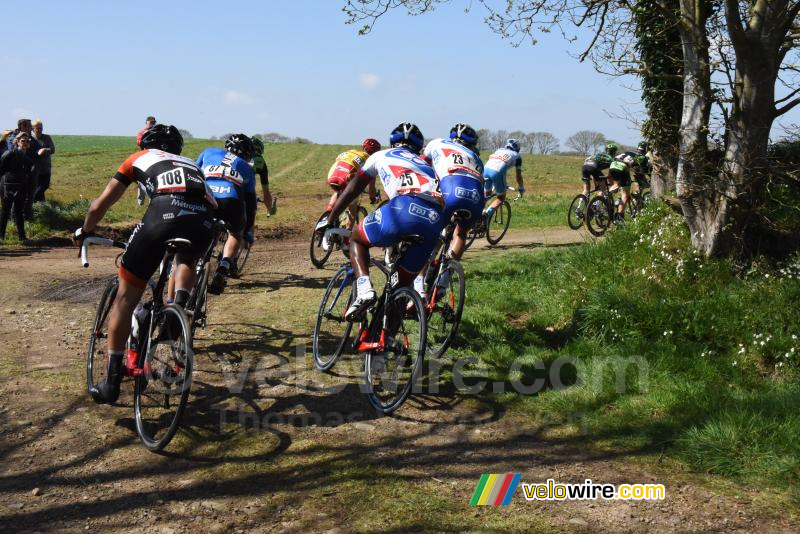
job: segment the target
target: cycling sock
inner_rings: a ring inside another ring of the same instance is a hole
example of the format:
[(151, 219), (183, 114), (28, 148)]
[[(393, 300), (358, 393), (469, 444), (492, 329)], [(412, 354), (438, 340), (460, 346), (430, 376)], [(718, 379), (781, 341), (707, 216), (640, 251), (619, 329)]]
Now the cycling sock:
[(184, 307), (188, 301), (190, 295), (189, 290), (182, 288), (176, 289), (175, 294), (174, 303), (179, 306)]
[(491, 207), (486, 210), (486, 214), (487, 218), (491, 218), (495, 210), (493, 207)]
[(356, 283), (357, 293), (358, 297), (364, 296), (369, 291), (373, 290), (370, 278), (367, 276), (359, 276)]
[(422, 296), (424, 296), (424, 281), (422, 275), (417, 275), (415, 279), (414, 280), (413, 285), (416, 292)]
[(223, 257), (219, 264), (219, 266), (218, 271), (223, 273), (224, 274), (225, 274), (229, 271), (231, 263), (231, 258), (229, 257)]
[(107, 373), (107, 382), (110, 383), (119, 382), (121, 375), (122, 359), (125, 351), (109, 351), (109, 359)]

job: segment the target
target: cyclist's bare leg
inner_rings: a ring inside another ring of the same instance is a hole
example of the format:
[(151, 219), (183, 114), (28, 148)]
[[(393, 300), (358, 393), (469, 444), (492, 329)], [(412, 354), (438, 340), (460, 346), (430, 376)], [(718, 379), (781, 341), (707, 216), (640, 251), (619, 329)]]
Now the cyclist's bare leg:
[(330, 211), (338, 198), (339, 194), (338, 190), (334, 189), (327, 206), (326, 207), (326, 211)]
[(370, 259), (369, 250), (369, 245), (362, 236), (360, 231), (356, 231), (351, 235), (350, 244), (350, 261), (355, 273), (356, 277), (369, 276), (369, 271), (368, 267)]
[(346, 211), (348, 219), (347, 225), (347, 229), (352, 230), (353, 227), (356, 221), (357, 214), (359, 203), (354, 201), (347, 209)]
[(625, 210), (630, 198), (629, 190), (630, 192), (630, 187), (620, 187), (621, 202), (618, 211), (618, 213), (624, 216)]
[(491, 209), (495, 209), (504, 201), (506, 197), (506, 193), (501, 193), (496, 196), (495, 200), (491, 203), (490, 207)]
[(467, 229), (460, 224), (457, 224), (454, 231), (449, 250), (451, 257), (459, 261), (464, 253), (467, 234)]
[(223, 257), (231, 258), (235, 258), (238, 253), (242, 241), (241, 236), (237, 236), (233, 234), (229, 234), (223, 249)]
[(126, 343), (131, 331), (131, 318), (134, 310), (139, 302), (144, 291), (144, 287), (139, 287), (134, 285), (120, 277), (117, 294), (109, 316), (108, 339), (108, 346), (109, 352), (120, 352), (125, 350)]

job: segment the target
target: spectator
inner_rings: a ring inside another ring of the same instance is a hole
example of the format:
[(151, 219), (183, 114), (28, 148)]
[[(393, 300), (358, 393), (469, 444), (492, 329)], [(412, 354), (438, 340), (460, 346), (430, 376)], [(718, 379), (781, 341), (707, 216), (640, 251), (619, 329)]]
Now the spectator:
[[(138, 132), (136, 144), (138, 149), (142, 150), (141, 144), (144, 133), (151, 128), (156, 125), (156, 120), (154, 116), (149, 116), (146, 118), (145, 127)], [(144, 201), (147, 196), (147, 192), (142, 183), (137, 182), (138, 187), (137, 194), (137, 202), (139, 206), (143, 205)]]
[(2, 211), (0, 215), (0, 240), (4, 240), (7, 224), (13, 210), (15, 223), (20, 241), (26, 241), (24, 221), (24, 211), (28, 185), (34, 176), (34, 163), (28, 155), (31, 138), (27, 132), (21, 132), (16, 135), (14, 148), (5, 152), (0, 159), (0, 195), (2, 202)]
[[(36, 165), (39, 156), (44, 155), (44, 150), (40, 143), (31, 136), (32, 128), (32, 124), (30, 119), (18, 119), (18, 128), (8, 137), (8, 149), (13, 151), (16, 137), (22, 133), (26, 133), (29, 138), (29, 144), (26, 151), (26, 155)], [(25, 199), (24, 214), (27, 221), (33, 220), (33, 211), (32, 206), (34, 193), (36, 189), (36, 172), (35, 170), (32, 179), (28, 180), (26, 186), (28, 189), (24, 197)]]
[(38, 154), (38, 158), (36, 162), (36, 188), (33, 197), (33, 202), (45, 202), (45, 193), (50, 186), (51, 178), (51, 156), (55, 151), (55, 146), (51, 136), (43, 133), (43, 124), (41, 120), (37, 119), (32, 123), (33, 131), (32, 135), (35, 140), (39, 142), (42, 147)]
[(8, 147), (7, 144), (7, 140), (12, 132), (11, 130), (3, 130), (0, 134), (0, 158), (4, 154)]

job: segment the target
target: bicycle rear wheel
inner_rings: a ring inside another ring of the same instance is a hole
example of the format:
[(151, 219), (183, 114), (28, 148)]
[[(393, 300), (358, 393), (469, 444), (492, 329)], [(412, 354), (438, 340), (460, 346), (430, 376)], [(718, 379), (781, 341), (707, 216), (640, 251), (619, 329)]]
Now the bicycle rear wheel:
[(87, 358), (87, 366), (86, 375), (88, 392), (101, 383), (107, 374), (108, 350), (108, 323), (111, 308), (118, 290), (118, 280), (116, 277), (107, 283), (98, 305), (96, 316), (90, 336)]
[(590, 202), (586, 212), (586, 218), (585, 222), (591, 234), (598, 237), (603, 235), (606, 231), (611, 222), (613, 215), (609, 208), (609, 204), (604, 196), (596, 195)]
[[(389, 299), (388, 306), (380, 306), (373, 318), (370, 339), (378, 342), (384, 333), (385, 351), (370, 351), (365, 354), (365, 379), (368, 398), (371, 404), (379, 413), (390, 414), (399, 408), (405, 401), (418, 381), (422, 366), (426, 343), (426, 319), (424, 307), (419, 295), (413, 289), (404, 287), (393, 291)], [(383, 330), (383, 314), (386, 314), (386, 331)]]
[(475, 240), (481, 233), (481, 226), (485, 224), (485, 215), (483, 215), (482, 218), (469, 229), (465, 241), (465, 250), (469, 249)]
[(494, 245), (499, 243), (509, 228), (511, 217), (511, 205), (504, 199), (501, 204), (496, 208), (491, 218), (486, 221), (486, 238), (489, 244)]
[(312, 338), (312, 353), (315, 365), (320, 371), (327, 371), (334, 365), (339, 357), (345, 350), (354, 323), (345, 320), (344, 315), (353, 300), (353, 277), (352, 268), (348, 265), (344, 265), (336, 273), (329, 282), (321, 301)]
[(248, 260), (251, 250), (252, 244), (246, 241), (245, 241), (242, 246), (239, 253), (238, 259), (236, 263), (237, 278), (241, 277)]
[(207, 263), (199, 273), (196, 282), (185, 309), (187, 316), (190, 320), (192, 335), (194, 337), (194, 332), (197, 327), (205, 328), (207, 317), (207, 290), (210, 274), (210, 264)]
[[(312, 232), (310, 246), (310, 256), (312, 264), (316, 267), (321, 269), (331, 254), (333, 249), (332, 243), (328, 251), (326, 251), (322, 246), (322, 244), (324, 233), (316, 230), (316, 223), (315, 228)], [(318, 223), (329, 216), (330, 211), (325, 211), (316, 222)]]
[(578, 230), (584, 225), (585, 213), (588, 203), (588, 198), (582, 194), (578, 194), (572, 201), (569, 207), (567, 217), (569, 227), (574, 230)]
[(179, 426), (181, 417), (188, 401), (191, 388), (194, 356), (191, 346), (191, 334), (185, 314), (179, 306), (170, 304), (163, 307), (155, 317), (157, 327), (153, 328), (146, 354), (140, 353), (139, 362), (142, 373), (135, 378), (134, 401), (135, 419), (137, 432), (144, 445), (151, 451), (160, 451), (171, 441)]
[(427, 355), (436, 358), (444, 354), (454, 339), (459, 326), (465, 299), (465, 280), (463, 268), (457, 260), (449, 260), (444, 267), (432, 287), (426, 288), (430, 301), (427, 305), (430, 314), (427, 319)]

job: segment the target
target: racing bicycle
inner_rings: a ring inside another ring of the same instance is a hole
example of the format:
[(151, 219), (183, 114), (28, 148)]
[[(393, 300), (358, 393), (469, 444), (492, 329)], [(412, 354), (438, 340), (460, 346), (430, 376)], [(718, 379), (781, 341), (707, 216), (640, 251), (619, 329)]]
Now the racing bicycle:
[[(593, 236), (600, 237), (605, 233), (615, 218), (617, 212), (616, 208), (622, 200), (614, 198), (619, 191), (619, 187), (608, 187), (608, 178), (604, 176), (598, 182), (598, 193), (593, 196), (589, 202), (584, 214), (586, 227)], [(631, 219), (635, 217), (633, 202), (629, 199), (627, 206), (628, 214)]]
[[(330, 370), (345, 350), (364, 354), (364, 376), (366, 392), (370, 403), (379, 413), (391, 414), (404, 403), (420, 376), (426, 347), (427, 323), (426, 307), (419, 294), (411, 287), (400, 286), (397, 265), (407, 249), (423, 239), (420, 235), (405, 236), (397, 245), (385, 249), (383, 261), (373, 258), (370, 262), (386, 276), (387, 281), (382, 293), (374, 305), (367, 310), (353, 323), (343, 316), (355, 297), (355, 273), (350, 264), (341, 265), (328, 284), (321, 301), (312, 337), (312, 352), (315, 365), (321, 372)], [(348, 230), (329, 228), (328, 232), (346, 235)], [(352, 335), (356, 324), (356, 333)]]
[[(476, 238), (484, 236), (490, 245), (497, 245), (502, 239), (506, 233), (509, 227), (511, 219), (511, 204), (504, 198), (495, 210), (490, 220), (487, 216), (485, 207), (481, 220), (472, 227), (468, 233), (465, 245), (466, 249), (470, 247)], [(486, 197), (485, 202), (485, 206), (490, 205), (493, 200), (497, 195), (494, 192)], [(514, 191), (517, 189), (508, 186), (507, 190)], [(522, 197), (519, 193), (515, 199), (515, 201)]]
[[(334, 250), (342, 250), (345, 256), (349, 258), (349, 252), (347, 242), (348, 238), (336, 233), (332, 233), (329, 237), (329, 241), (327, 251), (323, 245), (324, 232), (316, 230), (316, 224), (325, 219), (330, 215), (330, 210), (325, 210), (315, 224), (315, 228), (312, 233), (309, 251), (312, 264), (319, 269), (323, 268), (326, 262)], [(341, 228), (346, 227), (348, 220), (347, 210), (345, 210), (330, 228)], [(356, 212), (356, 219), (353, 225), (356, 225), (367, 216), (368, 213), (365, 207), (359, 206)]]
[[(147, 287), (148, 297), (137, 307), (132, 318), (132, 331), (128, 341), (123, 373), (134, 380), (133, 400), (136, 431), (145, 447), (152, 451), (159, 451), (169, 444), (177, 430), (190, 393), (193, 369), (192, 331), (184, 310), (176, 304), (165, 304), (163, 298), (175, 253), (191, 244), (187, 239), (175, 238), (167, 241), (167, 249), (162, 260), (157, 281), (150, 280)], [(109, 316), (120, 284), (116, 277), (106, 285), (101, 297), (90, 336), (87, 358), (87, 386), (90, 390), (102, 381), (107, 371)], [(97, 236), (89, 236), (84, 239), (81, 249), (81, 261), (84, 267), (89, 267), (88, 248), (91, 244), (126, 248), (126, 243)]]

